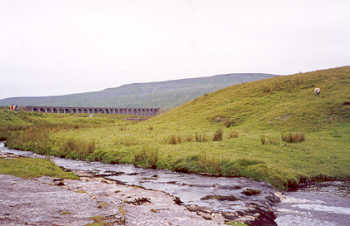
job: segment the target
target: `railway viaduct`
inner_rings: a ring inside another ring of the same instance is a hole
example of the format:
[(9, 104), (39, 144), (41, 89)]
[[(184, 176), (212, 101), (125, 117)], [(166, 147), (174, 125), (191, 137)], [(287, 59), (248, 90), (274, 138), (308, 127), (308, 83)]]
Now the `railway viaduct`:
[(45, 106), (27, 106), (23, 107), (18, 108), (23, 111), (32, 112), (56, 113), (67, 113), (73, 114), (88, 113), (93, 114), (91, 113), (112, 114), (124, 114), (133, 115), (152, 116), (158, 114), (160, 109), (158, 108), (118, 108), (96, 107), (65, 107)]

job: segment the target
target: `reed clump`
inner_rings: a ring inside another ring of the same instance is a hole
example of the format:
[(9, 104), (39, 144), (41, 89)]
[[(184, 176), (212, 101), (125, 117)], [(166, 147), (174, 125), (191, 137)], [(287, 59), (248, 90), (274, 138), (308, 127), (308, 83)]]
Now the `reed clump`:
[(239, 132), (235, 131), (231, 131), (228, 136), (228, 139), (237, 138), (239, 138)]
[(195, 133), (195, 141), (198, 142), (208, 142), (208, 137), (204, 134)]
[(155, 169), (157, 168), (157, 164), (159, 157), (159, 152), (158, 148), (153, 147), (149, 146), (143, 146), (142, 150), (134, 153), (134, 165), (143, 167), (147, 168), (151, 168)]
[(303, 133), (288, 133), (286, 134), (282, 134), (281, 137), (284, 142), (291, 143), (299, 143), (305, 141), (305, 137)]
[(182, 142), (182, 138), (180, 136), (172, 135), (168, 138), (168, 144), (174, 144), (172, 145), (181, 144)]
[(218, 129), (215, 133), (212, 140), (215, 141), (222, 141), (223, 139), (223, 130), (222, 129)]

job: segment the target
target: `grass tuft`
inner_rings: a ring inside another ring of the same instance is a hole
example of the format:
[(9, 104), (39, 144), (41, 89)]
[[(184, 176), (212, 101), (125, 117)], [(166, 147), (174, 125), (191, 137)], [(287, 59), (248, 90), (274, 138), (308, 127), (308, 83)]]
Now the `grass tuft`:
[(201, 134), (195, 133), (195, 141), (198, 142), (208, 142), (208, 139), (206, 135), (205, 134)]
[(235, 131), (231, 131), (228, 136), (228, 139), (235, 138), (239, 138), (239, 132)]
[(222, 129), (218, 129), (215, 133), (212, 140), (215, 141), (222, 141), (223, 139), (223, 130)]
[(291, 143), (299, 143), (305, 141), (305, 137), (303, 133), (288, 133), (286, 134), (282, 134), (281, 137), (284, 142)]
[(88, 155), (92, 154), (95, 150), (95, 141), (89, 141), (91, 142), (79, 140), (71, 138), (70, 137), (62, 146), (60, 152), (61, 153), (65, 156), (62, 157), (66, 157), (67, 156), (68, 158), (79, 159), (83, 160), (87, 158)]
[(142, 150), (134, 153), (134, 164), (137, 166), (139, 166), (147, 168), (153, 168), (153, 169), (157, 168), (158, 156), (158, 148), (156, 148), (149, 146), (143, 146)]

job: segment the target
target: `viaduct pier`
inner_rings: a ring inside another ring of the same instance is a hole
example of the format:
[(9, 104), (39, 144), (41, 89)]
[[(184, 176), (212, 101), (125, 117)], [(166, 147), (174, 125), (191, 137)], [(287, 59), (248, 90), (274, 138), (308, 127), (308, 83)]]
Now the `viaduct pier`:
[(98, 107), (68, 107), (48, 106), (24, 106), (26, 107), (21, 107), (17, 108), (17, 109), (29, 112), (33, 112), (54, 113), (77, 114), (86, 113), (93, 114), (91, 113), (108, 114), (123, 114), (132, 115), (149, 116), (153, 116), (159, 113), (160, 108), (120, 108)]

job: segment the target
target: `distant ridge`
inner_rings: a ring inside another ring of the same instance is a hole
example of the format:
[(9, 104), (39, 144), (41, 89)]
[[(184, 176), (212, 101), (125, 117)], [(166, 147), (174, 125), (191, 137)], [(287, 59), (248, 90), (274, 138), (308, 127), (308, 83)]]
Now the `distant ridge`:
[(232, 74), (224, 74), (207, 77), (189, 78), (185, 79), (156, 82), (142, 83), (133, 83), (113, 88), (109, 88), (99, 91), (56, 96), (30, 97), (16, 97), (1, 99), (0, 106), (6, 106), (14, 104), (21, 106), (31, 105), (40, 106), (51, 105), (49, 106), (86, 107), (150, 107), (171, 108), (177, 106), (207, 93), (215, 91), (235, 84), (263, 79), (272, 77), (275, 75), (260, 73), (236, 73)]

